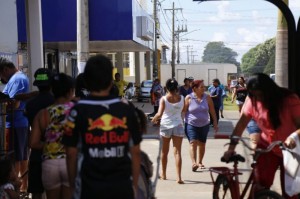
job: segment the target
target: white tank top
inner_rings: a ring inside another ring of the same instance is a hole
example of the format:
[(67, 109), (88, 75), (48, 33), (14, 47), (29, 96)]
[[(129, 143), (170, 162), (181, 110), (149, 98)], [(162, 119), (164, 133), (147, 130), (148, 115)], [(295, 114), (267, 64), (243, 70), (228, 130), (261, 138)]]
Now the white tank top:
[(181, 115), (184, 105), (184, 98), (182, 95), (180, 101), (176, 103), (171, 103), (167, 100), (166, 96), (163, 96), (163, 99), (165, 103), (165, 109), (162, 116), (160, 124), (160, 128), (161, 130), (173, 128), (180, 125), (183, 125), (183, 121)]

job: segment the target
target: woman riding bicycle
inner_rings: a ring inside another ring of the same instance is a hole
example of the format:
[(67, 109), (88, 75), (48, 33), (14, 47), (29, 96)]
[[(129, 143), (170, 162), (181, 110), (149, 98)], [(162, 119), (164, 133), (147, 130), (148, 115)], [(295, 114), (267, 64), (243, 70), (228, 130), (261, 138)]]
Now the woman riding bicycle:
[[(262, 132), (261, 132), (258, 144), (258, 148), (266, 148), (271, 142), (279, 140), (284, 142), (290, 148), (295, 147), (290, 135), (294, 132), (300, 132), (300, 100), (296, 94), (289, 90), (278, 86), (267, 74), (257, 73), (248, 80), (247, 87), (249, 100), (246, 100), (241, 112), (241, 116), (234, 129), (232, 135), (240, 137), (252, 117), (257, 123)], [(257, 166), (258, 180), (263, 187), (270, 188), (273, 182), (276, 171), (279, 166), (281, 170), (280, 175), (283, 197), (287, 199), (297, 199), (297, 196), (289, 197), (284, 190), (284, 177), (283, 158), (281, 150), (278, 147), (273, 149), (271, 153), (263, 154), (259, 157)], [(228, 149), (224, 154), (224, 158), (227, 159), (235, 153), (234, 150), (237, 142), (232, 139)]]

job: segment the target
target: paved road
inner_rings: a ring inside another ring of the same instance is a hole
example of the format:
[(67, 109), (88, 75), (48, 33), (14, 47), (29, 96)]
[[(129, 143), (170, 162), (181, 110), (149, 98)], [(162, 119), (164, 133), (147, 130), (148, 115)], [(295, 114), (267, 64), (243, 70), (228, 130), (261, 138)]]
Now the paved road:
[[(196, 172), (192, 172), (191, 166), (191, 162), (189, 154), (189, 144), (186, 138), (184, 138), (182, 146), (182, 156), (183, 160), (182, 169), (182, 177), (185, 183), (181, 185), (176, 183), (176, 174), (175, 161), (173, 155), (172, 148), (170, 148), (167, 172), (167, 180), (158, 180), (156, 188), (156, 197), (160, 199), (180, 199), (184, 198), (191, 199), (212, 199), (212, 181), (208, 169), (200, 170)], [(215, 139), (213, 135), (213, 131), (211, 130), (208, 136), (204, 161), (205, 167), (218, 166), (231, 166), (224, 163), (220, 162), (220, 158), (223, 154), (227, 147), (223, 146), (229, 141), (226, 139)], [(219, 121), (219, 133), (222, 134), (230, 135), (238, 119), (239, 115), (237, 111), (228, 111), (224, 110), (224, 118)], [(248, 151), (241, 145), (237, 145), (237, 152), (246, 157), (247, 161), (239, 165), (239, 168), (243, 169), (244, 173), (240, 178), (240, 181), (245, 183), (249, 174), (249, 165), (251, 158)], [(142, 144), (142, 149), (147, 153), (148, 153), (152, 161), (155, 162), (158, 152), (160, 142), (152, 140), (144, 140)], [(153, 111), (153, 107), (147, 102), (142, 102), (140, 103), (135, 103), (136, 106), (143, 109), (145, 113), (150, 113)], [(158, 135), (159, 128), (154, 126), (149, 122), (148, 125), (148, 134)], [(280, 190), (278, 175), (272, 188), (273, 189)], [(247, 136), (246, 131), (243, 136)], [(157, 166), (156, 162), (155, 167)]]

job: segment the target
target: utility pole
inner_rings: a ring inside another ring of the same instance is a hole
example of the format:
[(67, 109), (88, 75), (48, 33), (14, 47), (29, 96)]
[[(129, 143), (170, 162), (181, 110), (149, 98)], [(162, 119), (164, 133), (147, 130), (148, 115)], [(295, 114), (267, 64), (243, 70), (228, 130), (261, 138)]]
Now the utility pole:
[(192, 57), (192, 64), (194, 64), (194, 57), (199, 56), (197, 55), (191, 55)]
[(153, 60), (153, 79), (156, 79), (158, 76), (157, 72), (158, 74), (157, 58), (157, 31), (158, 27), (157, 10), (157, 0), (154, 0), (153, 3), (153, 11), (154, 25), (155, 23), (154, 28), (154, 43)]
[(190, 51), (191, 55), (192, 65), (194, 62), (194, 57), (197, 56), (199, 55), (193, 55), (194, 52), (198, 52), (196, 51)]
[(179, 49), (180, 45), (179, 47), (180, 37), (179, 39), (180, 33), (185, 32), (187, 32), (187, 28), (186, 26), (184, 30), (183, 26), (180, 30), (179, 28), (180, 27), (178, 27), (176, 32), (178, 41), (177, 46), (177, 64), (181, 63), (180, 62), (180, 47)]
[(85, 65), (89, 57), (89, 23), (88, 0), (77, 0), (77, 62), (78, 74), (83, 72), (85, 67)]
[(175, 30), (174, 32), (175, 28), (175, 5), (173, 1), (172, 17), (172, 59), (171, 63), (172, 69), (172, 73), (171, 78), (175, 78)]
[(189, 47), (193, 48), (191, 47), (193, 46), (188, 45), (186, 46), (187, 50), (187, 64), (189, 64)]
[(163, 9), (166, 10), (172, 10), (172, 58), (171, 62), (172, 72), (172, 76), (170, 77), (174, 78), (175, 76), (175, 10), (182, 10), (182, 8), (175, 8), (175, 5), (173, 1), (173, 8), (171, 9)]

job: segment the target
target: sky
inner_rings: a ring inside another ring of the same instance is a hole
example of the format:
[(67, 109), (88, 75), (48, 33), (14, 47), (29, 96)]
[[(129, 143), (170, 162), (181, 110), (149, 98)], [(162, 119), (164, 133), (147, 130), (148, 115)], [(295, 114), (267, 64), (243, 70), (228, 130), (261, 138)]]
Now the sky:
[[(276, 36), (278, 10), (276, 6), (264, 0), (241, 0), (221, 1), (199, 2), (191, 0), (159, 0), (158, 13), (160, 24), (161, 39), (164, 44), (168, 45), (170, 49), (167, 53), (167, 59), (171, 60), (172, 36), (172, 12), (164, 9), (171, 9), (174, 1), (175, 8), (183, 8), (175, 11), (175, 29), (185, 29), (187, 26), (187, 32), (180, 33), (180, 59), (181, 63), (187, 63), (187, 48), (190, 55), (189, 62), (191, 63), (193, 57), (195, 62), (202, 60), (204, 48), (208, 42), (217, 41), (223, 41), (226, 46), (238, 53), (237, 61), (241, 61), (242, 56), (250, 49), (263, 42)], [(289, 6), (297, 23), (300, 15), (300, 0), (289, 0)]]

